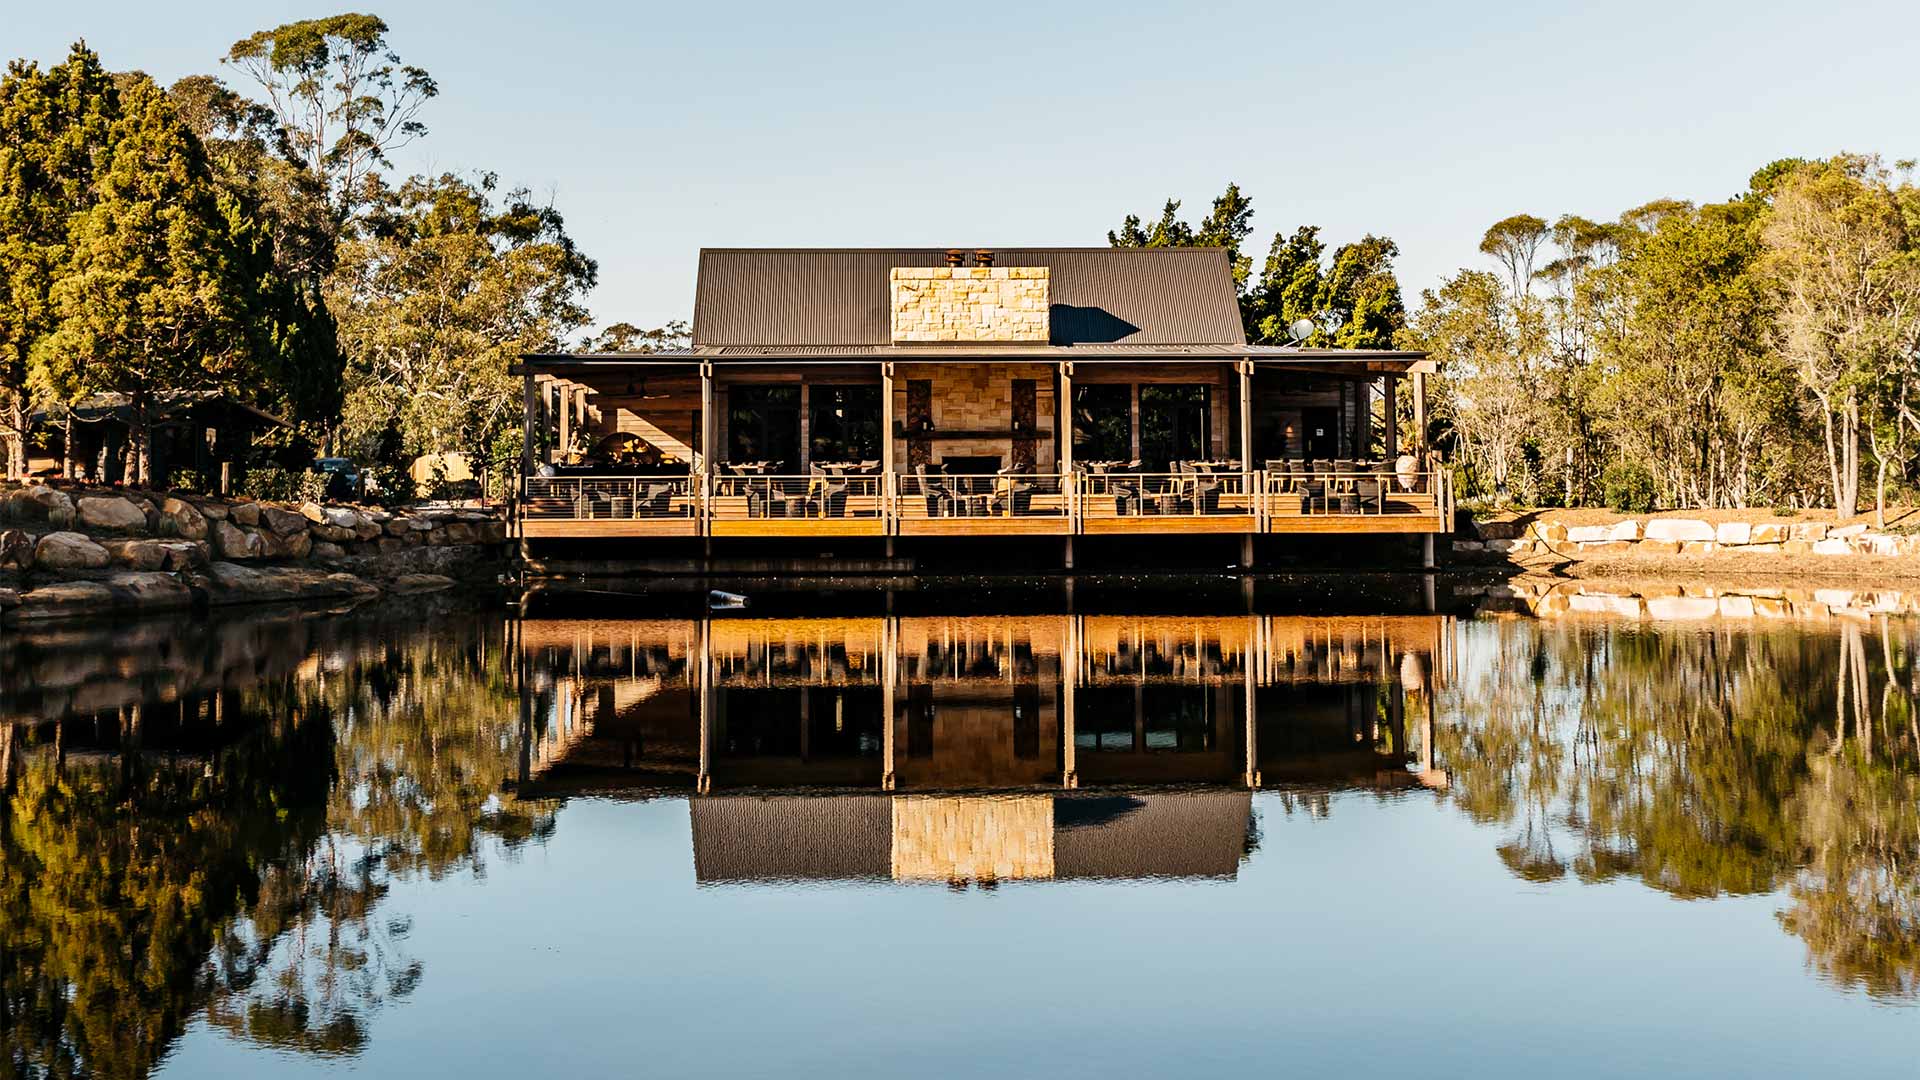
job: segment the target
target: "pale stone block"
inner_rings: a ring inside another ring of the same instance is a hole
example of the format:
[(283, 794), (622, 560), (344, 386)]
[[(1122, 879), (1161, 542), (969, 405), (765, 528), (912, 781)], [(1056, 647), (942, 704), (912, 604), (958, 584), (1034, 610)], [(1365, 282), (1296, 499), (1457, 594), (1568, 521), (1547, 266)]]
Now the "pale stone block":
[(1720, 545), (1746, 545), (1752, 541), (1752, 527), (1750, 523), (1742, 522), (1724, 522), (1716, 525), (1714, 541)]
[(1762, 523), (1751, 526), (1749, 544), (1776, 544), (1788, 539), (1788, 529), (1786, 525), (1779, 523)]
[(1635, 545), (1635, 552), (1639, 554), (1654, 555), (1674, 555), (1679, 553), (1680, 544), (1674, 541), (1655, 539), (1646, 539)]
[(1831, 537), (1814, 542), (1811, 549), (1813, 554), (1822, 555), (1849, 555), (1854, 553), (1851, 544), (1844, 538)]
[(1657, 518), (1647, 522), (1644, 535), (1649, 540), (1684, 542), (1712, 542), (1715, 537), (1714, 527), (1703, 519)]
[(1869, 526), (1863, 522), (1851, 525), (1832, 528), (1827, 533), (1828, 537), (1850, 538), (1862, 535), (1868, 531)]
[(1831, 608), (1838, 609), (1850, 607), (1854, 604), (1855, 595), (1851, 590), (1835, 589), (1816, 589), (1813, 594), (1814, 600)]
[(1632, 542), (1640, 540), (1642, 536), (1642, 524), (1636, 519), (1629, 519), (1614, 524), (1610, 529), (1608, 538), (1612, 540)]
[(1718, 613), (1722, 618), (1752, 619), (1755, 614), (1755, 606), (1752, 598), (1744, 596), (1721, 596), (1718, 601)]
[(1583, 545), (1604, 542), (1613, 539), (1611, 526), (1599, 525), (1601, 526), (1573, 526), (1566, 529), (1566, 540)]

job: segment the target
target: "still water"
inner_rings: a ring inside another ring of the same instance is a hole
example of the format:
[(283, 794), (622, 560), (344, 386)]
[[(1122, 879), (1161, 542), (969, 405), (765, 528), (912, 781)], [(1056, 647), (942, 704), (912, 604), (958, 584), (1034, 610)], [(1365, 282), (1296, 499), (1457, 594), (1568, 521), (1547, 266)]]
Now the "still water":
[(1415, 596), (1273, 600), (1229, 615), (1145, 600), (996, 615), (979, 593), (882, 607), (830, 598), (798, 606), (850, 614), (632, 618), (645, 598), (525, 614), (429, 602), (355, 613), (12, 630), (1, 636), (0, 1038), (14, 1076), (892, 1076), (1284, 1074), (1914, 1076), (1920, 1043), (1920, 622), (1782, 608), (1777, 618), (1726, 617), (1711, 603), (1683, 618), (1518, 614), (1422, 602)]

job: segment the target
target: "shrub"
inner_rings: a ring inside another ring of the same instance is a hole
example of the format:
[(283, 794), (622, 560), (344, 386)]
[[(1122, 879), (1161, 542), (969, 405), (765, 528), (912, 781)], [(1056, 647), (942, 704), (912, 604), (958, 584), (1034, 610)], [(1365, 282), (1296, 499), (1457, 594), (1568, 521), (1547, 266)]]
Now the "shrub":
[(289, 502), (321, 501), (324, 497), (329, 478), (323, 473), (262, 467), (249, 470), (241, 482), (240, 493), (255, 499)]
[(1647, 513), (1655, 508), (1656, 493), (1653, 479), (1646, 470), (1634, 465), (1615, 463), (1606, 468), (1602, 477), (1602, 490), (1606, 503), (1617, 511), (1627, 513)]

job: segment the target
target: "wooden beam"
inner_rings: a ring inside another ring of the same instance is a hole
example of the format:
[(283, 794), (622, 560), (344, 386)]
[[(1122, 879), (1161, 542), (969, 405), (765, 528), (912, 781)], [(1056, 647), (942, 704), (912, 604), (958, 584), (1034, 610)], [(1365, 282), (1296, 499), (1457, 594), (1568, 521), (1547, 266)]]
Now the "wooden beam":
[(1428, 447), (1426, 387), (1425, 373), (1417, 371), (1412, 376), (1413, 409), (1414, 419), (1414, 449), (1416, 453), (1424, 453)]
[(535, 378), (530, 374), (523, 376), (523, 445), (521, 457), (521, 470), (522, 478), (532, 474), (534, 467), (534, 435), (536, 424), (537, 404)]
[(710, 476), (713, 471), (713, 445), (715, 428), (713, 382), (713, 369), (711, 363), (703, 363), (700, 368), (701, 386), (701, 424), (699, 437), (700, 457), (697, 471)]
[(1073, 470), (1074, 420), (1072, 377), (1073, 373), (1073, 362), (1061, 362), (1059, 366), (1061, 394), (1061, 402), (1057, 405), (1064, 415), (1056, 420), (1055, 427), (1059, 434), (1059, 457), (1061, 474), (1071, 474)]
[(1384, 456), (1386, 460), (1392, 461), (1398, 457), (1397, 408), (1397, 376), (1387, 374), (1383, 379), (1383, 397), (1384, 427), (1383, 436)]

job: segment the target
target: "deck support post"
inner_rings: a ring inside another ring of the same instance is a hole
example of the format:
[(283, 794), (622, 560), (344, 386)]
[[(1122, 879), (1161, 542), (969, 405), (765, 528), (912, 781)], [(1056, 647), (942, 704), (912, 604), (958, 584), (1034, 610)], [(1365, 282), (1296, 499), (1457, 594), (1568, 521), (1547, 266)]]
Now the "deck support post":
[(1239, 565), (1244, 569), (1251, 569), (1254, 565), (1255, 560), (1254, 543), (1254, 536), (1250, 533), (1241, 536)]
[(713, 364), (704, 361), (700, 366), (701, 390), (701, 403), (698, 472), (711, 476), (715, 427), (713, 413), (714, 402), (713, 381)]
[(1425, 388), (1425, 373), (1416, 370), (1411, 376), (1412, 382), (1414, 433), (1414, 448), (1416, 452), (1424, 454), (1427, 448), (1427, 407)]
[(1422, 535), (1422, 568), (1428, 570), (1436, 570), (1435, 543), (1435, 533), (1429, 532)]
[(1064, 475), (1073, 473), (1074, 420), (1072, 379), (1073, 365), (1071, 361), (1061, 361), (1059, 365), (1060, 400), (1056, 407), (1057, 453), (1060, 472)]
[(882, 481), (880, 491), (881, 509), (886, 535), (884, 550), (885, 557), (890, 560), (896, 556), (894, 536), (898, 528), (898, 514), (895, 477), (896, 463), (894, 435), (894, 385), (895, 367), (892, 362), (881, 362), (880, 367), (882, 386)]
[(523, 445), (521, 455), (521, 472), (522, 480), (533, 472), (534, 464), (534, 435), (536, 423), (537, 404), (535, 379), (532, 373), (523, 374)]
[(556, 449), (557, 463), (565, 464), (572, 448), (574, 397), (571, 385), (557, 381), (554, 385), (555, 400), (558, 407), (558, 435)]
[(1398, 458), (1397, 397), (1397, 377), (1391, 374), (1383, 376), (1383, 422), (1384, 426), (1383, 435), (1384, 457), (1389, 463)]

